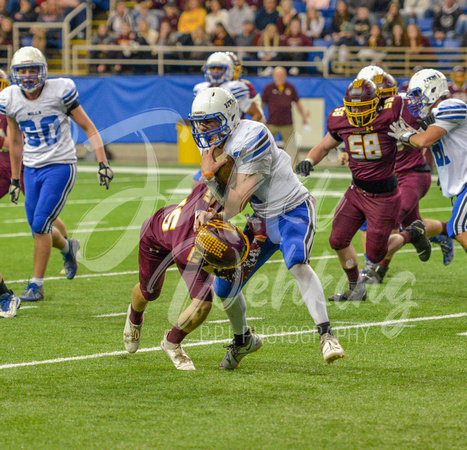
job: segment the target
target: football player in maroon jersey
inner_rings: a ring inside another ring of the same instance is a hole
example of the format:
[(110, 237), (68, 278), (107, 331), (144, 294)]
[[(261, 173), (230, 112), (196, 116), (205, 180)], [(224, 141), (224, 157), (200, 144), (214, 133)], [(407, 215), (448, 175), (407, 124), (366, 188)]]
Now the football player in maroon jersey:
[[(349, 280), (349, 290), (329, 297), (330, 301), (366, 300), (366, 289), (364, 283), (358, 283), (359, 275), (357, 254), (351, 242), (358, 229), (367, 221), (367, 255), (371, 262), (380, 262), (388, 252), (388, 239), (393, 229), (397, 228), (401, 204), (400, 192), (394, 170), (398, 142), (388, 135), (392, 123), (398, 121), (403, 107), (402, 97), (393, 96), (380, 100), (375, 82), (363, 79), (357, 79), (352, 82), (346, 90), (343, 106), (334, 109), (329, 116), (327, 122), (328, 133), (320, 143), (310, 150), (306, 159), (297, 165), (297, 173), (306, 176), (313, 170), (313, 166), (320, 162), (330, 151), (344, 141), (345, 149), (349, 156), (349, 165), (353, 179), (350, 186), (336, 210), (332, 226), (330, 245), (337, 253), (341, 265)], [(426, 237), (424, 226), (420, 221), (421, 226), (408, 226), (404, 235), (406, 242), (411, 242), (424, 259), (432, 249)]]
[[(186, 310), (181, 313), (176, 324), (171, 330), (167, 330), (160, 346), (172, 361), (178, 370), (195, 370), (194, 364), (181, 347), (181, 343), (185, 337), (202, 323), (210, 312), (213, 298), (213, 267), (206, 264), (201, 253), (196, 250), (195, 243), (196, 234), (193, 227), (196, 217), (202, 212), (219, 210), (220, 206), (205, 184), (201, 182), (187, 198), (177, 205), (166, 206), (145, 221), (142, 227), (139, 248), (139, 282), (133, 290), (131, 303), (128, 308), (123, 336), (126, 350), (130, 353), (136, 352), (139, 346), (144, 312), (149, 302), (156, 300), (160, 296), (167, 268), (175, 263), (188, 287), (191, 303)], [(247, 277), (255, 265), (261, 245), (266, 239), (263, 227), (259, 224), (252, 225), (250, 220), (250, 229), (254, 237), (250, 245), (250, 252), (242, 267), (240, 279)], [(221, 276), (228, 278), (232, 273), (227, 269), (215, 273)], [(246, 334), (250, 335), (250, 330), (246, 330)]]
[[(395, 171), (401, 193), (401, 208), (399, 223), (402, 228), (406, 228), (417, 220), (422, 220), (419, 211), (419, 202), (427, 193), (431, 185), (431, 170), (425, 159), (426, 149), (403, 146), (400, 143), (396, 158)], [(422, 219), (425, 225), (428, 238), (433, 238), (436, 243), (440, 245), (443, 252), (444, 265), (448, 265), (452, 261), (454, 254), (454, 244), (452, 239), (447, 236), (447, 222), (431, 219)], [(402, 247), (404, 241), (389, 239), (389, 252), (383, 260), (377, 264), (371, 264), (365, 274), (367, 283), (381, 283), (388, 269), (389, 264), (395, 252)], [(398, 88), (397, 81), (389, 74), (385, 72), (375, 75), (372, 80), (376, 85), (382, 99), (398, 94)], [(412, 114), (407, 110), (408, 100), (404, 98), (404, 108), (402, 112), (403, 119), (415, 129), (419, 129), (420, 125)], [(365, 249), (365, 237), (366, 233), (362, 230), (362, 241)]]

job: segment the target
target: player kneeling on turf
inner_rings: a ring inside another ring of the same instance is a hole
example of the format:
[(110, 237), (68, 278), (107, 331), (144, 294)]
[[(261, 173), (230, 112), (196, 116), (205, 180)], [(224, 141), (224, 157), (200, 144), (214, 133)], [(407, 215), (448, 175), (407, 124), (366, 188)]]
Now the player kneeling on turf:
[[(230, 277), (233, 273), (240, 274), (240, 278), (248, 277), (255, 264), (260, 248), (266, 237), (260, 233), (261, 227), (251, 225), (252, 233), (255, 238), (250, 242), (239, 228), (215, 217), (195, 232), (194, 223), (198, 215), (211, 211), (217, 212), (221, 207), (205, 184), (201, 183), (187, 198), (177, 205), (170, 205), (159, 210), (156, 214), (145, 221), (142, 227), (139, 250), (139, 282), (133, 289), (132, 301), (128, 308), (124, 334), (125, 349), (130, 353), (136, 352), (139, 346), (143, 321), (143, 314), (149, 302), (159, 298), (163, 284), (166, 270), (171, 265), (176, 264), (188, 287), (191, 303), (186, 310), (182, 312), (173, 328), (166, 331), (161, 347), (172, 361), (178, 370), (195, 370), (194, 364), (181, 347), (182, 340), (206, 319), (210, 311), (213, 298), (213, 271), (217, 272), (218, 276)], [(262, 340), (248, 330), (244, 333), (255, 337), (255, 348), (247, 353), (258, 350), (262, 345)]]

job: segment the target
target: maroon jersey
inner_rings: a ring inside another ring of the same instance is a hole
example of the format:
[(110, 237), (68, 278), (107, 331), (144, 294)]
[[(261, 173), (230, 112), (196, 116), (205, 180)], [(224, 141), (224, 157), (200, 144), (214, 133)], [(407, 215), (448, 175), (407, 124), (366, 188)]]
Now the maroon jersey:
[(447, 84), (451, 93), (451, 97), (459, 99), (467, 103), (467, 80), (463, 85), (463, 86), (459, 88), (456, 83), (455, 83), (451, 81)]
[(295, 88), (291, 83), (285, 82), (285, 86), (279, 87), (274, 83), (267, 84), (264, 89), (262, 96), (263, 103), (267, 105), (269, 114), (268, 115), (267, 124), (278, 126), (292, 125), (292, 102), (299, 102), (299, 97)]
[(355, 127), (350, 124), (347, 118), (344, 106), (336, 108), (331, 112), (327, 120), (327, 128), (332, 137), (336, 140), (345, 142), (345, 150), (349, 156), (349, 167), (354, 178), (364, 181), (377, 181), (387, 179), (393, 175), (397, 148), (397, 141), (388, 135), (390, 125), (399, 120), (404, 102), (400, 96), (393, 96), (385, 99), (377, 116), (367, 127)]
[(148, 225), (151, 229), (155, 239), (161, 249), (172, 252), (173, 259), (183, 264), (187, 264), (194, 245), (195, 235), (193, 228), (196, 212), (200, 210), (205, 211), (212, 207), (217, 209), (219, 206), (215, 198), (204, 183), (200, 183), (191, 194), (178, 205), (170, 205), (163, 208), (156, 213), (150, 220)]
[[(395, 170), (396, 174), (402, 172), (414, 169), (415, 168), (420, 168), (426, 165), (426, 160), (424, 154), (424, 149), (404, 146), (400, 146), (399, 150), (396, 157)], [(417, 122), (417, 120), (410, 112), (407, 107), (408, 103), (408, 99), (404, 99), (404, 107), (402, 113), (402, 117), (408, 125), (417, 130), (421, 127)]]
[[(7, 127), (7, 119), (5, 115), (0, 114), (0, 136), (2, 137), (6, 137)], [(1, 133), (2, 132), (4, 133)]]
[(249, 81), (245, 79), (240, 79), (238, 80), (246, 84), (249, 90), (249, 98), (252, 99), (256, 96), (256, 90), (252, 83)]

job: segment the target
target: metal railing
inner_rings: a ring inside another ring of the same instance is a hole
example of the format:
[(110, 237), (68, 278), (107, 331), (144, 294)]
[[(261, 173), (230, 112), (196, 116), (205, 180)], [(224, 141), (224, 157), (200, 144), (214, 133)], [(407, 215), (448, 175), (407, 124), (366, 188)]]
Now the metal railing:
[[(81, 4), (68, 14), (65, 18), (63, 22), (51, 22), (47, 23), (37, 22), (17, 22), (13, 23), (13, 49), (16, 50), (21, 47), (21, 30), (25, 30), (29, 31), (32, 28), (47, 30), (57, 30), (61, 31), (62, 41), (62, 71), (67, 74), (70, 74), (71, 64), (70, 58), (71, 52), (71, 40), (76, 37), (79, 33), (85, 31), (87, 41), (89, 42), (91, 38), (92, 26), (92, 12), (91, 5), (86, 2)], [(86, 11), (86, 19), (71, 31), (71, 21), (84, 10)]]
[(409, 78), (412, 74), (414, 66), (419, 66), (436, 69), (442, 71), (450, 71), (456, 65), (466, 65), (467, 61), (467, 48), (455, 48), (433, 47), (424, 48), (419, 50), (415, 53), (410, 48), (392, 47), (369, 48), (355, 47), (330, 47), (327, 56), (329, 60), (332, 73), (336, 75), (350, 77), (358, 73), (360, 69), (377, 60), (382, 62), (383, 68), (396, 77), (402, 77)]
[[(290, 54), (291, 47), (280, 47), (268, 48), (259, 46), (249, 47), (229, 47), (195, 46), (122, 45), (100, 45), (74, 45), (72, 49), (72, 74), (77, 75), (83, 70), (87, 70), (89, 66), (103, 64), (107, 65), (136, 66), (152, 66), (159, 75), (163, 75), (166, 71), (167, 66), (192, 67), (202, 67), (210, 54), (216, 51), (233, 51), (243, 60), (242, 65), (246, 67), (262, 68), (270, 66), (282, 66), (315, 69), (326, 76), (328, 75), (325, 56), (327, 47), (294, 47), (292, 52), (307, 54), (304, 58), (309, 58), (311, 53), (317, 60), (307, 61), (272, 61), (266, 62), (250, 59), (243, 57), (247, 54), (256, 56), (259, 51), (270, 51), (279, 54)], [(190, 55), (200, 53), (206, 55), (199, 59), (190, 59)], [(127, 58), (118, 58), (118, 54), (125, 52), (132, 55)], [(110, 55), (107, 58), (101, 55), (106, 52)], [(117, 57), (110, 56), (113, 52)], [(151, 57), (146, 57), (149, 52)]]
[(9, 66), (10, 61), (13, 54), (13, 46), (11, 45), (0, 45), (0, 66), (5, 68)]

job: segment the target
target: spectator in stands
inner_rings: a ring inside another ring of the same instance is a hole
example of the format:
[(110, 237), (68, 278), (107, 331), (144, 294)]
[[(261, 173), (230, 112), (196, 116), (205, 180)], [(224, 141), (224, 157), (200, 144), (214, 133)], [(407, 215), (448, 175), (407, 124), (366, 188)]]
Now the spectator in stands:
[(455, 66), (451, 72), (451, 79), (448, 84), (451, 95), (452, 98), (456, 98), (461, 100), (467, 103), (467, 76), (465, 68), (461, 66)]
[(205, 27), (205, 22), (207, 14), (206, 10), (202, 7), (199, 0), (188, 0), (185, 9), (180, 16), (178, 24), (178, 31), (181, 33), (189, 34), (193, 32), (200, 26)]
[(125, 23), (129, 25), (132, 30), (133, 28), (133, 19), (131, 15), (130, 10), (126, 7), (126, 3), (123, 1), (118, 1), (115, 6), (115, 10), (110, 12), (109, 17), (107, 23), (107, 28), (116, 36), (121, 35), (122, 31), (122, 25)]
[[(291, 21), (289, 28), (283, 36), (281, 42), (282, 46), (291, 47), (298, 47), (311, 46), (312, 42), (310, 38), (303, 33), (302, 34), (300, 19), (297, 17)], [(287, 61), (291, 61), (295, 62), (300, 61), (306, 61), (308, 53), (292, 51), (291, 52), (283, 53), (281, 59)], [(289, 68), (289, 74), (294, 76), (304, 72), (304, 68), (300, 68), (293, 66)]]
[[(158, 40), (157, 45), (162, 47), (165, 46), (173, 46), (177, 45), (178, 39), (178, 33), (172, 29), (171, 25), (169, 21), (161, 21)], [(169, 59), (180, 59), (180, 56), (178, 52), (164, 52), (164, 58)], [(177, 71), (179, 67), (175, 66), (166, 65), (164, 70), (167, 72)], [(154, 57), (158, 57), (158, 51), (154, 51), (153, 54)]]
[(373, 11), (375, 4), (375, 0), (348, 0), (348, 8), (351, 14), (355, 15), (358, 13), (358, 9), (361, 7), (366, 7), (369, 11)]
[[(243, 46), (247, 47), (249, 46), (253, 46), (257, 44), (260, 36), (255, 27), (253, 21), (245, 21), (243, 25), (243, 33), (237, 36), (235, 41), (237, 46)], [(242, 57), (243, 60), (250, 61), (256, 59), (256, 55), (252, 53), (244, 53)]]
[(211, 0), (209, 5), (210, 9), (210, 13), (206, 17), (205, 31), (210, 35), (212, 35), (216, 32), (216, 24), (221, 23), (226, 30), (228, 30), (228, 22), (229, 18), (228, 11), (224, 9), (223, 5), (220, 0)]
[(463, 12), (456, 0), (444, 0), (442, 6), (436, 10), (433, 20), (433, 37), (437, 40), (443, 40), (446, 38), (453, 38), (455, 34), (456, 23)]
[[(167, 3), (163, 7), (165, 15), (160, 21), (160, 28), (162, 27), (162, 23), (168, 23), (170, 27), (171, 32), (177, 32), (178, 28), (178, 24), (180, 16), (180, 12), (176, 3), (175, 0), (168, 0)], [(161, 31), (159, 28), (159, 34)]]
[(156, 33), (159, 28), (159, 20), (157, 16), (149, 7), (147, 2), (141, 2), (135, 6), (133, 13), (133, 19), (137, 30), (139, 30), (139, 23), (142, 21), (146, 22), (148, 29), (156, 31)]
[(390, 8), (390, 4), (394, 2), (396, 0), (375, 0), (373, 8), (371, 11), (378, 19), (382, 19), (388, 12)]
[(336, 46), (347, 46), (345, 47), (359, 46), (359, 43), (354, 33), (354, 31), (353, 27), (351, 23), (344, 23), (342, 27), (342, 31), (340, 36), (336, 42), (333, 44)]
[(20, 0), (20, 7), (18, 12), (14, 13), (13, 18), (15, 22), (34, 22), (37, 20), (38, 14), (35, 12), (33, 7), (29, 0)]
[(434, 0), (404, 0), (403, 4), (403, 8), (401, 9), (401, 13), (411, 20), (417, 19), (421, 19), (426, 18), (433, 14), (434, 6)]
[[(92, 35), (91, 40), (91, 45), (109, 45), (115, 43), (114, 37), (110, 33), (105, 23), (101, 23), (98, 27), (97, 32)], [(90, 52), (90, 57), (93, 59), (105, 59), (113, 57), (113, 54), (107, 50), (95, 50)], [(104, 64), (92, 64), (90, 66), (91, 72), (96, 72), (99, 74), (103, 74), (109, 72), (110, 68)]]
[(353, 32), (355, 37), (360, 45), (363, 45), (368, 39), (370, 34), (370, 30), (373, 25), (377, 24), (377, 21), (373, 14), (371, 14), (368, 8), (364, 6), (358, 8), (357, 15), (352, 19), (351, 23), (353, 27)]
[(408, 47), (409, 45), (409, 40), (407, 35), (407, 31), (401, 25), (397, 24), (393, 27), (389, 43), (389, 45), (393, 47)]
[[(268, 24), (258, 40), (257, 46), (263, 46), (265, 49), (258, 52), (258, 59), (263, 62), (276, 61), (280, 60), (280, 55), (273, 49), (280, 46), (280, 37), (277, 26), (274, 24)], [(271, 66), (267, 67), (259, 73), (262, 76), (271, 76), (273, 69)]]
[(229, 34), (222, 23), (218, 23), (216, 26), (215, 32), (213, 36), (211, 37), (211, 41), (214, 46), (234, 46), (235, 44), (234, 40)]
[(350, 23), (353, 17), (351, 13), (349, 12), (347, 4), (344, 0), (339, 0), (337, 3), (335, 12), (332, 19), (330, 27), (330, 35), (325, 37), (328, 39), (332, 39), (333, 41), (337, 41), (341, 36), (342, 31), (342, 27), (344, 23)]
[(407, 35), (409, 43), (409, 54), (419, 54), (423, 48), (427, 48), (431, 46), (429, 39), (422, 34), (420, 28), (415, 24), (410, 24), (407, 28)]
[(255, 18), (255, 13), (246, 2), (246, 0), (233, 0), (234, 6), (228, 12), (228, 26), (227, 28), (231, 34), (232, 37), (236, 37), (243, 33), (243, 23), (248, 21), (254, 22)]
[[(47, 49), (57, 49), (61, 48), (61, 30), (52, 29), (48, 30), (43, 28), (35, 27), (30, 30), (32, 31), (33, 39), (32, 46), (37, 48), (43, 52)], [(37, 20), (38, 23), (43, 22), (47, 23), (56, 22), (61, 22), (64, 20), (64, 16), (60, 8), (57, 0), (47, 0), (40, 4), (40, 11)]]
[(279, 17), (277, 22), (278, 28), (280, 34), (284, 34), (286, 30), (290, 24), (292, 19), (298, 17), (298, 12), (294, 9), (292, 0), (281, 0), (279, 10)]
[(386, 46), (386, 41), (384, 37), (383, 36), (381, 27), (377, 24), (376, 24), (371, 27), (370, 31), (370, 35), (367, 41), (364, 45), (368, 47), (382, 47)]
[(322, 37), (324, 29), (325, 24), (325, 20), (320, 11), (312, 7), (307, 9), (306, 18), (306, 24), (305, 33), (309, 38), (314, 39), (318, 39)]
[(12, 19), (8, 17), (4, 17), (2, 21), (1, 20), (0, 31), (0, 45), (12, 45), (13, 43), (13, 21)]
[(299, 96), (295, 88), (291, 83), (287, 82), (287, 73), (284, 67), (276, 67), (273, 71), (273, 83), (267, 84), (264, 88), (262, 95), (263, 104), (268, 106), (268, 115), (266, 124), (272, 135), (276, 138), (279, 132), (285, 148), (293, 133), (292, 106), (295, 102), (298, 111), (301, 115), (303, 124), (306, 124), (310, 113), (304, 111), (301, 105)]
[(389, 9), (383, 20), (383, 26), (382, 30), (384, 38), (387, 40), (391, 39), (392, 29), (396, 24), (400, 25), (404, 30), (406, 27), (406, 20), (404, 16), (400, 12), (399, 3), (396, 1), (392, 1), (390, 4)]
[(0, 0), (0, 24), (4, 17), (10, 17), (10, 12), (8, 11), (7, 4), (7, 0)]
[(144, 20), (140, 20), (138, 24), (138, 31), (136, 41), (139, 45), (156, 45), (159, 35), (157, 31), (149, 26), (148, 22)]
[[(117, 59), (132, 60), (136, 57), (138, 57), (138, 52), (132, 51), (137, 47), (136, 40), (136, 33), (133, 31), (128, 23), (122, 23), (121, 32), (116, 38), (115, 40), (118, 45), (122, 47), (122, 51), (117, 53), (115, 57)], [(116, 64), (113, 69), (116, 73), (129, 74), (135, 72), (134, 68), (130, 65), (124, 64)]]
[(307, 10), (310, 8), (314, 8), (318, 10), (326, 10), (330, 8), (330, 0), (304, 0), (306, 4), (306, 8)]
[(272, 24), (277, 25), (279, 17), (279, 13), (276, 7), (276, 0), (263, 0), (263, 8), (257, 11), (255, 19), (255, 25), (257, 29), (261, 31), (265, 29), (267, 25)]
[[(211, 45), (210, 35), (208, 35), (203, 27), (198, 27), (191, 35), (191, 45), (196, 46), (207, 46)], [(201, 52), (190, 52), (190, 59), (195, 60), (206, 60), (207, 58), (212, 52), (205, 52), (199, 51)], [(198, 67), (193, 67), (193, 72), (197, 73), (199, 69)]]

